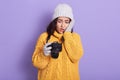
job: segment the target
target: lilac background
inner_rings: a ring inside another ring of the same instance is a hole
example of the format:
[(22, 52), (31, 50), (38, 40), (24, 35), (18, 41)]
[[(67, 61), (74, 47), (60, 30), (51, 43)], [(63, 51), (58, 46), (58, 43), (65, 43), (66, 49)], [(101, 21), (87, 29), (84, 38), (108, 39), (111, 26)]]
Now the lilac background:
[(36, 80), (37, 78), (37, 69), (32, 66), (31, 59), (32, 53), (33, 53), (37, 38), (38, 38), (39, 34), (45, 31), (46, 27), (49, 23), (51, 19), (53, 11), (57, 4), (63, 2), (70, 4), (73, 8), (76, 21), (75, 28), (74, 26), (74, 31), (78, 32), (81, 36), (82, 41), (84, 49), (84, 55), (81, 60), (80, 63), (80, 68), (79, 66), (80, 72), (81, 80), (120, 80), (120, 30), (120, 4), (119, 6), (120, 1), (118, 0), (64, 0), (58, 1), (60, 0), (49, 0), (51, 1), (45, 0), (0, 0), (0, 80)]

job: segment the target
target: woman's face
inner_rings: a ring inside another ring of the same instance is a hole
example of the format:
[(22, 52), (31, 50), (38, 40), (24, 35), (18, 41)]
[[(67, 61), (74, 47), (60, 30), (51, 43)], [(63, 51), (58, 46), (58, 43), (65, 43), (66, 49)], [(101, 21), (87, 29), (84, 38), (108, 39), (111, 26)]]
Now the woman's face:
[(61, 34), (64, 33), (64, 32), (67, 28), (70, 22), (70, 18), (66, 17), (58, 17), (56, 27), (56, 31)]

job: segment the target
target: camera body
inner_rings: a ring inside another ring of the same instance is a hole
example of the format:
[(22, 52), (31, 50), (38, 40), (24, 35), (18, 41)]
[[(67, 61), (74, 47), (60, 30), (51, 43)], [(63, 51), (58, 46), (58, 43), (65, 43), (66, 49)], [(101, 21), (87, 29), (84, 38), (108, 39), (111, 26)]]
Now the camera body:
[(50, 46), (49, 44), (48, 47), (51, 46), (52, 47), (51, 52), (51, 57), (54, 58), (58, 58), (60, 50), (61, 52), (62, 50), (62, 44), (57, 42), (53, 42)]

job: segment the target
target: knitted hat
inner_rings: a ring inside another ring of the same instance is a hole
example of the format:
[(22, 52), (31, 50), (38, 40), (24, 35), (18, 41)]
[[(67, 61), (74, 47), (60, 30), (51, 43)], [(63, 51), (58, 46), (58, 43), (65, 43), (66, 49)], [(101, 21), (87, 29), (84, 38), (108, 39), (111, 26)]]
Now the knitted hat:
[(52, 20), (53, 20), (58, 17), (62, 16), (65, 17), (69, 17), (72, 21), (73, 19), (73, 15), (72, 8), (67, 4), (60, 4), (55, 8), (54, 12)]

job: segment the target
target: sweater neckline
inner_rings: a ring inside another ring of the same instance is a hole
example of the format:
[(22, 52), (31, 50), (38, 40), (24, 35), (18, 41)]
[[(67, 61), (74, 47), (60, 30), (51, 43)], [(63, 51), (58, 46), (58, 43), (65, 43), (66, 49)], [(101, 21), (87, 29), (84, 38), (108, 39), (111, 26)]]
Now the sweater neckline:
[(53, 36), (58, 37), (56, 38), (61, 39), (63, 35), (63, 34), (58, 33), (56, 30), (55, 30), (53, 34)]

